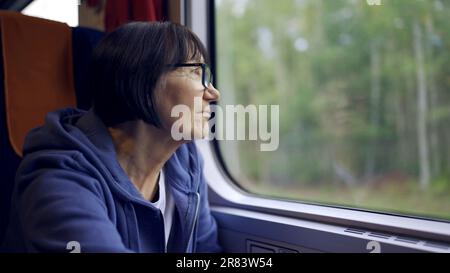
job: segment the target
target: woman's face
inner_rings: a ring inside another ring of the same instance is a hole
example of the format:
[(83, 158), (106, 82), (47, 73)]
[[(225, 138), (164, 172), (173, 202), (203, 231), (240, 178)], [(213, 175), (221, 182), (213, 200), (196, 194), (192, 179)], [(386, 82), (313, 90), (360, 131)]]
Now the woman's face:
[[(163, 129), (171, 131), (175, 122), (183, 120), (185, 125), (188, 124), (187, 128), (181, 126), (184, 133), (189, 135), (191, 139), (197, 139), (206, 137), (204, 128), (207, 128), (211, 110), (209, 106), (210, 102), (217, 101), (220, 95), (218, 90), (214, 88), (211, 83), (208, 88), (204, 87), (202, 81), (202, 68), (199, 66), (192, 66), (190, 67), (180, 67), (163, 75), (159, 86), (155, 91), (155, 102), (157, 105), (157, 111), (161, 121)], [(182, 109), (189, 110), (190, 115), (185, 116), (184, 113), (179, 116), (172, 117), (172, 109), (178, 105), (184, 105)], [(186, 63), (198, 63), (198, 61), (190, 61)]]

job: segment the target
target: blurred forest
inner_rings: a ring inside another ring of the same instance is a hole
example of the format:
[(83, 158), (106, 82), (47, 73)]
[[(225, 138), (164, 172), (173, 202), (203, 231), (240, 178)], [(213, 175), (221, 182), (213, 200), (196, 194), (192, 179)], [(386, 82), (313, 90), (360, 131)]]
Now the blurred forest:
[(280, 105), (280, 146), (275, 152), (260, 152), (258, 141), (220, 141), (220, 148), (230, 172), (243, 188), (255, 193), (276, 197), (436, 218), (450, 219), (450, 0), (381, 0), (381, 6), (372, 6), (365, 0), (216, 0), (216, 39), (217, 47), (216, 82), (222, 94), (221, 105), (232, 104)]

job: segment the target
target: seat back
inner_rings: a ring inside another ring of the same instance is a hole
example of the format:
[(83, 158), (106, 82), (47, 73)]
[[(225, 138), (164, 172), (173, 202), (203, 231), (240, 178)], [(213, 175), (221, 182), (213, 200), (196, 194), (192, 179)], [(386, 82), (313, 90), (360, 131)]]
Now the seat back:
[(104, 35), (105, 33), (100, 31), (84, 27), (76, 27), (72, 29), (73, 55), (74, 74), (76, 95), (77, 103), (77, 107), (81, 109), (88, 110), (91, 106), (92, 95), (88, 93), (87, 82), (88, 81), (89, 65), (93, 48), (94, 48)]
[(43, 19), (26, 16), (19, 13), (0, 11), (1, 48), (0, 63), (0, 186), (0, 242), (2, 241), (8, 223), (11, 199), (16, 171), (21, 159), (23, 142), (28, 131), (42, 124), (47, 113), (56, 109), (71, 106), (77, 106), (83, 109), (89, 109), (91, 98), (86, 91), (87, 71), (92, 49), (102, 36), (102, 32), (81, 27), (71, 28), (65, 24)]

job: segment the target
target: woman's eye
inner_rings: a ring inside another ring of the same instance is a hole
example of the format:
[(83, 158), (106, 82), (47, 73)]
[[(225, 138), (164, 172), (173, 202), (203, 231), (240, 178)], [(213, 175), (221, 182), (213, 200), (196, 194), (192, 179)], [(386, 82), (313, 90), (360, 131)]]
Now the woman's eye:
[(198, 76), (201, 76), (201, 69), (197, 68), (198, 69), (195, 69), (191, 72), (194, 72), (192, 73)]

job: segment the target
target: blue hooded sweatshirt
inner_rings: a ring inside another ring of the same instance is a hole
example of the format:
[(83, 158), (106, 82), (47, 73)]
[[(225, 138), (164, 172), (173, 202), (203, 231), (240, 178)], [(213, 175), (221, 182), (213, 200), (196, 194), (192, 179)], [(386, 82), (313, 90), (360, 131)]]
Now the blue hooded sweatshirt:
[[(161, 211), (144, 198), (132, 183), (116, 159), (116, 154), (112, 139), (106, 127), (93, 110), (87, 111), (68, 108), (47, 114), (45, 125), (32, 130), (27, 136), (24, 145), (24, 158), (17, 172), (12, 200), (11, 217), (4, 244), (4, 251), (13, 252), (68, 252), (73, 249), (73, 244), (77, 244), (82, 252), (164, 252), (165, 246), (164, 223)], [(175, 210), (172, 226), (167, 245), (167, 252), (221, 252), (217, 237), (217, 225), (210, 212), (207, 197), (207, 187), (202, 170), (203, 161), (194, 143), (182, 144), (164, 166), (165, 176), (175, 201)]]

